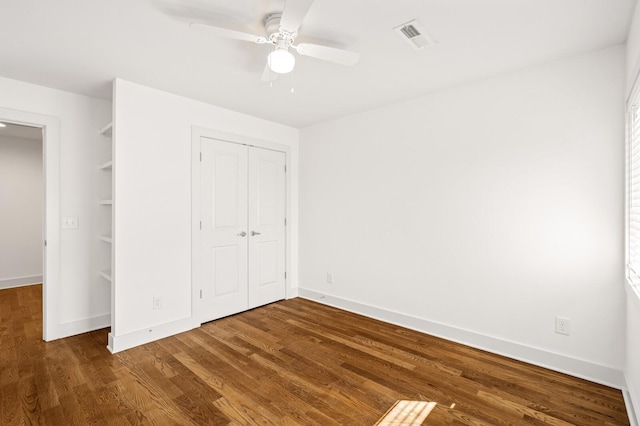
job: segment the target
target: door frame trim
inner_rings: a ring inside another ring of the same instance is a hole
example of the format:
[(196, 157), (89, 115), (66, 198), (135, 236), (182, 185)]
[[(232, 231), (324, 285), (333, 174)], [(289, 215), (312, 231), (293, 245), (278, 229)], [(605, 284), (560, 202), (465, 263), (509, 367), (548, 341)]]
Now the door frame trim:
[[(59, 294), (60, 254), (60, 232), (59, 225), (60, 221), (59, 172), (59, 160), (60, 126), (58, 117), (6, 108), (0, 108), (0, 121), (8, 123), (42, 128), (43, 170), (44, 182), (43, 229), (43, 340), (47, 341), (56, 340), (59, 336), (58, 329), (59, 307), (56, 301)], [(44, 244), (46, 240), (46, 248)]]
[(231, 143), (282, 152), (285, 154), (285, 165), (287, 169), (285, 176), (285, 215), (287, 219), (287, 225), (285, 229), (285, 271), (287, 275), (285, 282), (285, 298), (295, 297), (295, 291), (291, 287), (292, 280), (289, 267), (292, 263), (292, 254), (289, 247), (293, 247), (292, 240), (291, 224), (292, 210), (291, 202), (292, 198), (291, 190), (292, 186), (290, 169), (291, 153), (291, 147), (286, 145), (236, 134), (195, 126), (191, 126), (191, 153), (192, 159), (191, 168), (192, 172), (191, 183), (191, 197), (192, 201), (191, 218), (192, 251), (191, 256), (191, 274), (192, 296), (191, 318), (195, 324), (200, 325), (202, 316), (199, 294), (199, 270), (201, 263), (200, 240), (200, 198), (201, 194), (200, 181), (200, 138), (205, 137)]

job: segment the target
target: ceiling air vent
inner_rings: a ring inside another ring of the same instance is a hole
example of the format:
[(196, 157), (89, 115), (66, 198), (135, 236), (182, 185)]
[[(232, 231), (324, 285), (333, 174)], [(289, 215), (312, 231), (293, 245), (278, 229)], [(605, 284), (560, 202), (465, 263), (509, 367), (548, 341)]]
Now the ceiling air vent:
[(404, 40), (416, 50), (419, 50), (425, 47), (430, 46), (435, 44), (434, 40), (429, 37), (416, 20), (411, 21), (394, 28), (394, 31)]

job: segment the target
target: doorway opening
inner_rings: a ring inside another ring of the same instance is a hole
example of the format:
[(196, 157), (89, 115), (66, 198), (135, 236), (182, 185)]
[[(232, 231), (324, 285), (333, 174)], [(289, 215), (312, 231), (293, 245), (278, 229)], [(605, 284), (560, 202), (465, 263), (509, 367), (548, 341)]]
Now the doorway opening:
[[(47, 341), (57, 339), (57, 308), (54, 295), (58, 293), (59, 261), (59, 204), (58, 169), (59, 125), (57, 117), (0, 108), (0, 141), (4, 155), (0, 159), (0, 176), (3, 181), (0, 191), (0, 199), (7, 202), (7, 208), (3, 207), (2, 211), (7, 212), (10, 205), (16, 209), (3, 222), (3, 235), (10, 235), (2, 240), (14, 246), (10, 249), (0, 244), (0, 252), (5, 260), (0, 265), (0, 289), (42, 283), (42, 339)], [(11, 250), (10, 255), (4, 256), (6, 250)]]
[(44, 196), (42, 128), (0, 122), (0, 198), (2, 202), (2, 220), (0, 220), (0, 234), (4, 236), (0, 241), (0, 288), (9, 288), (42, 283), (44, 251), (42, 245), (43, 238)]

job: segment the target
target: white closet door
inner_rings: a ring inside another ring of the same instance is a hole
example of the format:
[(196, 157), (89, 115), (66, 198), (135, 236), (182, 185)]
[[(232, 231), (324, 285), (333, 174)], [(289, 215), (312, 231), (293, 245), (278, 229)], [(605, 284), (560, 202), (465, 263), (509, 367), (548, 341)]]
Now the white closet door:
[(248, 309), (247, 265), (248, 261), (247, 208), (248, 147), (207, 138), (201, 138), (201, 225), (200, 246), (201, 264), (200, 279), (202, 306), (202, 323)]
[(285, 240), (286, 189), (285, 176), (285, 153), (252, 147), (249, 151), (249, 186), (248, 190), (249, 210), (248, 222), (249, 244), (248, 269), (249, 307), (253, 308), (285, 298), (285, 257), (286, 253)]

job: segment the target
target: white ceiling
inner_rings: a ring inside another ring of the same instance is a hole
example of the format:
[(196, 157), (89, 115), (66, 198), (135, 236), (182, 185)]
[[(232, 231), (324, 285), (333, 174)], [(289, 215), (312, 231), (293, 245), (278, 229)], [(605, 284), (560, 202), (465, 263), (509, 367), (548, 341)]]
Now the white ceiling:
[(3, 123), (6, 127), (0, 127), (0, 137), (4, 137), (19, 138), (31, 140), (41, 141), (43, 138), (42, 133), (42, 129), (38, 127), (34, 127), (14, 124), (8, 123)]
[[(27, 0), (0, 0), (0, 75), (6, 77), (105, 99), (111, 99), (111, 80), (117, 77), (292, 126), (300, 127), (534, 65), (623, 43), (627, 35), (636, 0), (316, 0), (300, 29), (297, 41), (320, 42), (361, 53), (360, 61), (353, 69), (298, 55), (294, 72), (281, 78), (272, 86), (259, 80), (270, 46), (219, 38), (206, 38), (190, 30), (187, 22), (198, 20), (263, 35), (261, 22), (267, 13), (282, 10), (284, 0), (63, 0), (49, 1)], [(438, 44), (416, 52), (398, 37), (392, 28), (415, 18)]]

